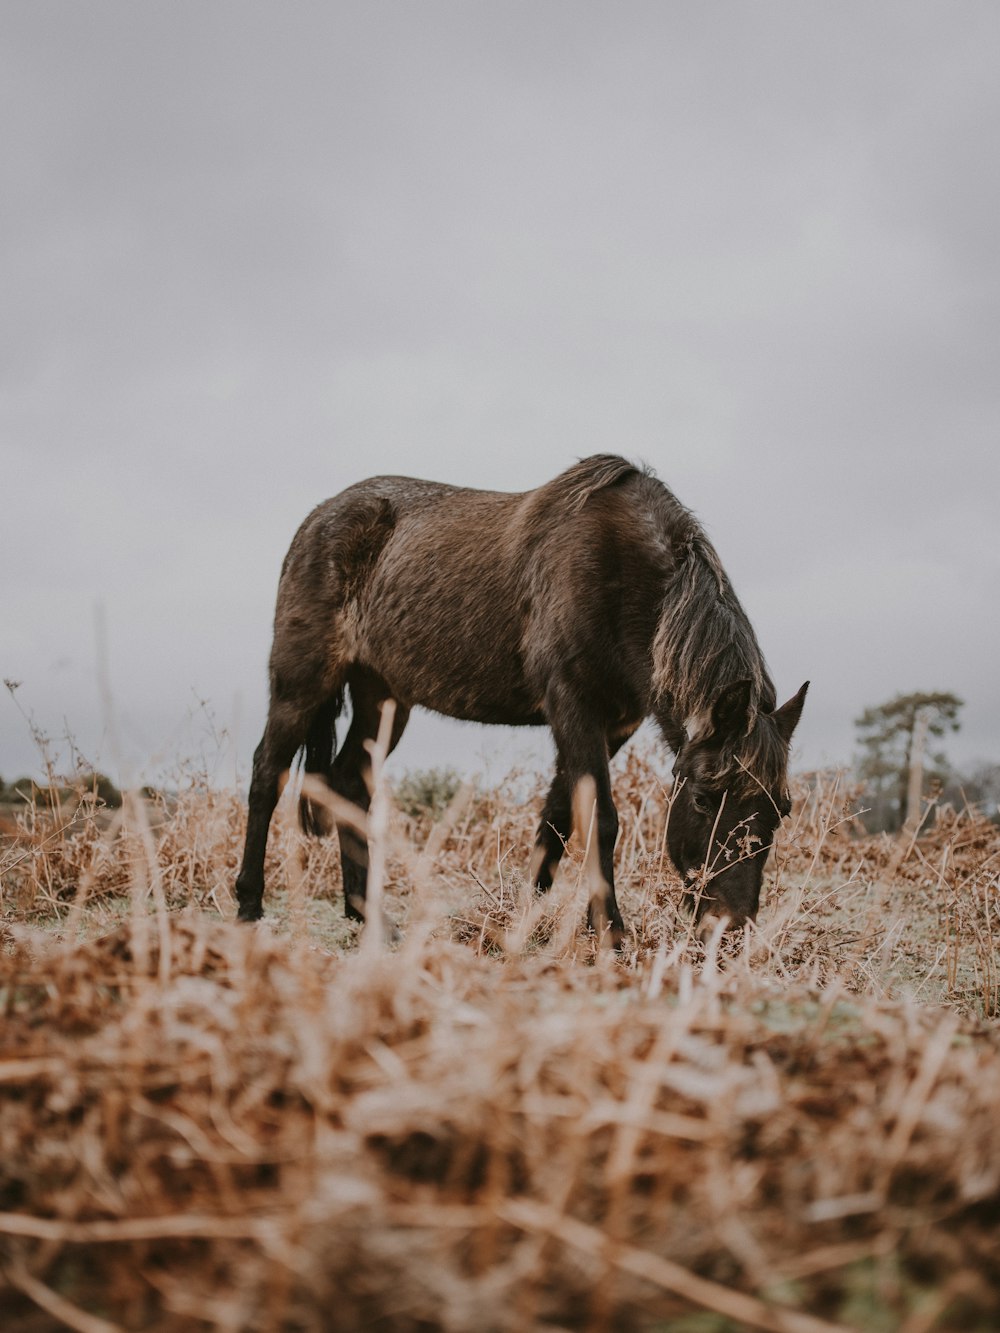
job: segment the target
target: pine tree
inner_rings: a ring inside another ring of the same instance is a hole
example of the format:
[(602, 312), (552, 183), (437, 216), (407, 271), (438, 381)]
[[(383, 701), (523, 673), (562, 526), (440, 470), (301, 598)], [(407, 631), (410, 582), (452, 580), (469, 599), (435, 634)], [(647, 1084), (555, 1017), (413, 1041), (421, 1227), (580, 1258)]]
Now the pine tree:
[[(892, 823), (900, 828), (908, 818), (908, 782), (915, 732), (921, 719), (926, 719), (927, 736), (943, 737), (947, 731), (958, 731), (960, 724), (957, 715), (965, 703), (951, 692), (916, 693), (901, 694), (884, 704), (867, 709), (855, 722), (862, 751), (858, 764), (859, 775), (873, 784), (877, 804), (883, 811), (883, 824), (888, 823), (884, 812), (892, 797), (887, 795), (894, 786), (898, 794), (898, 809)], [(946, 767), (945, 755), (938, 753), (927, 757), (941, 768)]]

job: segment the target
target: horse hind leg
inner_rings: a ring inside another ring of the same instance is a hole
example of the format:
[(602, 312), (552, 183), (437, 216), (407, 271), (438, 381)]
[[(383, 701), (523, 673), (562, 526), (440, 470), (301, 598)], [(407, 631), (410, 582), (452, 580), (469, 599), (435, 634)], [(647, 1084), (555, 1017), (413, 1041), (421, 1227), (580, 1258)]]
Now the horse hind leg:
[[(336, 722), (343, 708), (343, 690), (334, 693), (321, 705), (312, 718), (306, 739), (303, 769), (306, 774), (319, 776), (330, 785), (336, 747)], [(301, 827), (306, 834), (315, 837), (326, 837), (333, 831), (334, 821), (328, 805), (304, 795), (299, 800), (299, 818)]]
[[(386, 500), (366, 503), (356, 512), (322, 506), (299, 528), (286, 557), (279, 586), (270, 659), (271, 698), (267, 726), (255, 756), (250, 795), (247, 839), (237, 885), (240, 919), (255, 920), (261, 915), (264, 859), (269, 825), (279, 793), (278, 782), (300, 748), (306, 750), (306, 771), (331, 776), (335, 767), (333, 726), (340, 707), (342, 688), (352, 663), (352, 637), (343, 623), (346, 576), (359, 581), (392, 530), (393, 516)], [(309, 831), (323, 832), (330, 822), (320, 802), (307, 801), (300, 808), (300, 820)]]
[(254, 921), (262, 915), (264, 884), (264, 864), (269, 826), (280, 792), (280, 776), (289, 769), (297, 751), (305, 744), (315, 707), (285, 700), (276, 701), (272, 698), (265, 730), (254, 755), (246, 837), (242, 862), (236, 883), (239, 920)]
[(315, 763), (321, 736), (325, 735), (326, 751), (332, 750), (332, 734), (345, 668), (330, 661), (330, 649), (314, 616), (310, 621), (296, 614), (279, 589), (279, 604), (275, 620), (275, 633), (270, 656), (270, 702), (264, 734), (254, 756), (245, 847), (236, 886), (239, 920), (252, 921), (261, 917), (264, 886), (264, 865), (269, 826), (280, 792), (281, 775), (289, 769), (297, 752), (304, 747)]
[[(390, 696), (386, 684), (373, 673), (355, 669), (349, 681), (352, 710), (351, 724), (329, 772), (329, 783), (335, 793), (366, 814), (370, 805), (371, 762), (367, 744), (376, 738), (380, 726), (382, 705)], [(364, 921), (367, 890), (368, 860), (367, 843), (354, 824), (337, 820), (346, 916), (352, 919)], [(397, 703), (388, 744), (388, 753), (392, 752), (402, 735), (409, 717), (409, 709)]]
[(561, 765), (557, 762), (556, 772), (545, 801), (542, 812), (530, 863), (530, 879), (537, 891), (546, 892), (551, 888), (556, 872), (572, 830), (572, 815), (569, 789)]

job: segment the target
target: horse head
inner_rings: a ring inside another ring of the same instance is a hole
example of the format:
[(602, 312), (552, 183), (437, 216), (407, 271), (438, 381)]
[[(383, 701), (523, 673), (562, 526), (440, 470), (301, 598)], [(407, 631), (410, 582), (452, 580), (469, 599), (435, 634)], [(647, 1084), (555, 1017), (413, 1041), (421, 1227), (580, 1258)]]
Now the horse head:
[(790, 742), (802, 710), (809, 682), (781, 707), (766, 713), (754, 707), (752, 681), (743, 679), (724, 688), (703, 716), (688, 720), (674, 767), (675, 785), (667, 832), (667, 846), (674, 865), (684, 879), (698, 921), (707, 916), (727, 917), (730, 930), (756, 918), (764, 867), (780, 821), (791, 812), (786, 775)]

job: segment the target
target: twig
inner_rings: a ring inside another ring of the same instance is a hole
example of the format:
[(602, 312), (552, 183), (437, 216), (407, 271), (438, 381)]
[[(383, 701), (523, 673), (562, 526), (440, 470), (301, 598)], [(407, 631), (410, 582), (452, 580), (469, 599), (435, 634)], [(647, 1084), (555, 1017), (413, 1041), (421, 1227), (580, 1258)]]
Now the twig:
[(9, 1283), (28, 1297), (40, 1308), (68, 1327), (80, 1333), (124, 1333), (122, 1326), (86, 1312), (57, 1293), (22, 1268), (12, 1266), (1, 1270)]
[(273, 1224), (273, 1220), (265, 1217), (227, 1217), (191, 1214), (177, 1214), (148, 1218), (78, 1222), (6, 1212), (0, 1214), (0, 1234), (15, 1235), (42, 1240), (78, 1244), (111, 1243), (172, 1238), (252, 1239), (261, 1237)]
[(384, 772), (384, 765), (388, 755), (396, 706), (394, 699), (386, 699), (381, 707), (381, 714), (377, 737), (368, 747), (371, 758), (372, 805), (369, 820), (369, 858), (365, 910), (365, 925), (361, 943), (362, 950), (377, 954), (386, 938), (382, 910), (382, 901), (385, 879), (391, 800)]

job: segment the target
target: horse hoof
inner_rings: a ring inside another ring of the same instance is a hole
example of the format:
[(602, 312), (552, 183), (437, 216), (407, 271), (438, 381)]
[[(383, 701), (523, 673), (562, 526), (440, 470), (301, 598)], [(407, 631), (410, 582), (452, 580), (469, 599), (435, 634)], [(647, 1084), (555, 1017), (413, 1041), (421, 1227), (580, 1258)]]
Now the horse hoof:
[(365, 911), (365, 899), (357, 895), (345, 896), (344, 908), (345, 906), (345, 916), (348, 920), (362, 923), (366, 920)]

